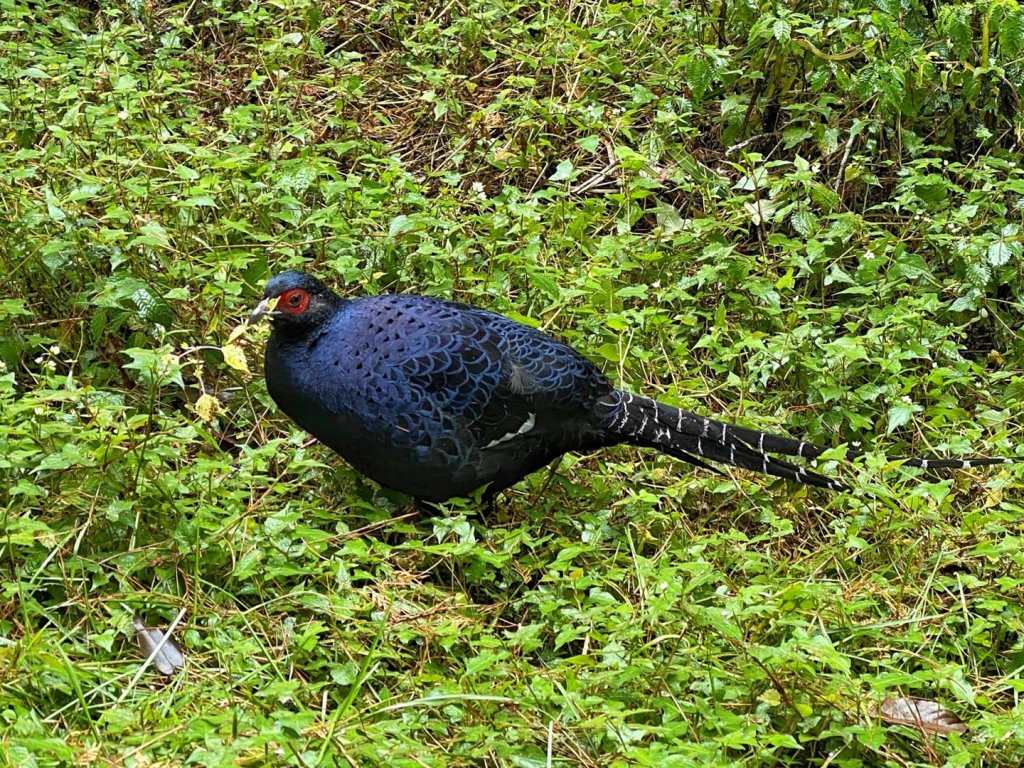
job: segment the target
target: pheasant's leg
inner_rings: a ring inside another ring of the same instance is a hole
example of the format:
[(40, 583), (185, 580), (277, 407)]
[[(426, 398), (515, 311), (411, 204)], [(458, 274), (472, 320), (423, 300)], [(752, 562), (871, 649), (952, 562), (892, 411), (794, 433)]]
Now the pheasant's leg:
[(557, 456), (549, 465), (548, 472), (542, 485), (539, 494), (539, 499), (543, 499), (556, 476), (560, 467), (562, 456)]
[(440, 509), (435, 503), (415, 497), (411, 497), (411, 504), (414, 511), (431, 516), (436, 516), (441, 513)]

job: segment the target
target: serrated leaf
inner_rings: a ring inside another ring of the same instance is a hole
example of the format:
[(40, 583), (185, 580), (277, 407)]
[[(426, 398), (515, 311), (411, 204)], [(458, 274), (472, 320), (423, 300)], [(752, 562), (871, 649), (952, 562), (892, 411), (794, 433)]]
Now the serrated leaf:
[(222, 346), (221, 349), (226, 364), (230, 367), (245, 373), (249, 373), (245, 353), (243, 348), (234, 344), (229, 343)]
[(140, 379), (145, 383), (156, 386), (161, 386), (172, 383), (184, 388), (184, 383), (181, 372), (181, 365), (180, 358), (170, 352), (168, 347), (163, 347), (158, 350), (139, 348), (131, 348), (124, 350), (123, 354), (130, 357), (130, 362), (123, 365), (124, 369), (137, 371)]
[(711, 66), (704, 58), (694, 57), (687, 63), (686, 72), (687, 83), (691, 91), (694, 98), (698, 100), (702, 99), (712, 81), (713, 73)]
[(560, 299), (560, 290), (556, 279), (552, 276), (539, 271), (530, 272), (530, 279), (531, 283), (539, 287), (550, 297), (554, 300)]
[(835, 191), (820, 183), (814, 182), (809, 186), (808, 190), (813, 201), (827, 212), (831, 212), (838, 208), (840, 200), (839, 196)]
[(977, 288), (985, 289), (991, 278), (991, 271), (985, 263), (979, 262), (972, 262), (967, 267), (965, 276), (968, 283)]
[(1004, 240), (1001, 239), (989, 245), (987, 253), (987, 260), (993, 267), (998, 267), (1008, 263), (1012, 255), (1012, 251)]
[(614, 343), (609, 342), (600, 346), (595, 350), (596, 354), (611, 362), (618, 363), (621, 359), (621, 351), (619, 345)]
[(1007, 59), (1015, 59), (1024, 47), (1024, 15), (1019, 8), (1012, 8), (1008, 5), (1003, 5), (1004, 16), (1000, 21), (998, 30), (1000, 54)]
[(777, 19), (774, 23), (772, 28), (773, 34), (777, 40), (784, 42), (790, 39), (792, 30), (792, 26), (786, 19)]
[(149, 221), (139, 228), (139, 235), (131, 241), (131, 245), (148, 245), (168, 249), (170, 248), (170, 240), (166, 230), (158, 221)]
[(968, 55), (973, 44), (973, 32), (971, 26), (970, 18), (972, 11), (972, 7), (967, 5), (956, 5), (943, 8), (944, 32), (953, 40), (953, 47), (958, 57), (964, 58)]
[(793, 214), (791, 218), (791, 224), (795, 230), (801, 235), (806, 237), (812, 232), (817, 222), (817, 217), (807, 209), (800, 209)]

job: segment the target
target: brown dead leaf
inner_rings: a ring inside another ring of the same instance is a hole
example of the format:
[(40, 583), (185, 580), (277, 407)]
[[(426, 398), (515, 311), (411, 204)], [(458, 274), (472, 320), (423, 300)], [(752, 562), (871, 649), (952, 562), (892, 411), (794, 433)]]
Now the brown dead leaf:
[(909, 726), (916, 728), (924, 733), (944, 735), (955, 732), (962, 733), (967, 730), (967, 725), (954, 714), (935, 701), (914, 697), (890, 697), (883, 701), (879, 709), (879, 715), (884, 722)]

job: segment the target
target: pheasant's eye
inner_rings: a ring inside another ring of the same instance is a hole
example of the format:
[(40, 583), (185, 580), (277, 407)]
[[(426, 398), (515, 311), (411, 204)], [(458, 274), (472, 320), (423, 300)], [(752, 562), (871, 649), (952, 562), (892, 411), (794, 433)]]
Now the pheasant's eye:
[(291, 314), (301, 314), (308, 308), (310, 301), (310, 295), (306, 290), (299, 288), (293, 288), (283, 293), (280, 298), (278, 306)]

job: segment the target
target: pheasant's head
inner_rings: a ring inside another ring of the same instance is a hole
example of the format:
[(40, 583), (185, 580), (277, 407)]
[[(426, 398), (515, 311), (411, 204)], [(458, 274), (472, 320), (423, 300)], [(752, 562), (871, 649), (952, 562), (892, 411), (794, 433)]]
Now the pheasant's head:
[(247, 322), (251, 325), (266, 315), (275, 329), (287, 330), (297, 333), (305, 333), (319, 326), (332, 314), (341, 300), (329, 287), (316, 278), (296, 270), (289, 270), (277, 274), (268, 281), (262, 298)]

